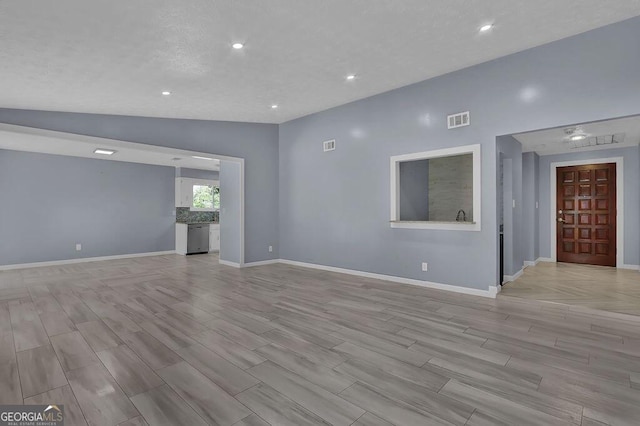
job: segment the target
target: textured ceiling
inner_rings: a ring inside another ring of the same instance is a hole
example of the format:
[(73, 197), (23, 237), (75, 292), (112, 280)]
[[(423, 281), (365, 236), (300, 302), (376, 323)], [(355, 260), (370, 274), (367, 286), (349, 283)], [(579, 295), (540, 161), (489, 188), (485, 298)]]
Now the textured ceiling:
[[(304, 0), (91, 0), (0, 0), (0, 107), (150, 116), (278, 123), (599, 27), (640, 14), (640, 0)], [(478, 28), (489, 21), (497, 24), (493, 30), (479, 35)], [(237, 41), (245, 43), (245, 50), (232, 50), (230, 44)], [(347, 82), (344, 77), (352, 72), (359, 77)], [(171, 90), (172, 96), (162, 97), (162, 90)]]
[[(567, 126), (513, 135), (522, 145), (523, 152), (536, 152), (541, 155), (545, 155), (581, 151), (586, 151), (634, 146), (640, 145), (640, 116), (622, 118), (582, 124), (575, 126)], [(616, 134), (620, 143), (581, 147), (594, 138), (601, 137), (606, 138)], [(577, 132), (586, 136), (586, 140), (571, 143), (564, 129), (577, 127)]]

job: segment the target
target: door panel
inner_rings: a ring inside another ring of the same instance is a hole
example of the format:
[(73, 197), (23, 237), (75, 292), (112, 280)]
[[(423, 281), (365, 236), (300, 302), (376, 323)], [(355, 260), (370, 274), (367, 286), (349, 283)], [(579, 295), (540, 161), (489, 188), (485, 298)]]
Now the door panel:
[(565, 262), (612, 266), (616, 266), (616, 165), (612, 163), (565, 167), (557, 169), (557, 204), (558, 210), (556, 215), (557, 223), (557, 261)]

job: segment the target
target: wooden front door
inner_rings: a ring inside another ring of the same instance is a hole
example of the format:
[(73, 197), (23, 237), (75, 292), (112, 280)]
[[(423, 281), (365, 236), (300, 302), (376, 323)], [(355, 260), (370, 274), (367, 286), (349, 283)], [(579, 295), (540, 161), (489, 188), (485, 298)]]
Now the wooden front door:
[(616, 163), (565, 167), (557, 168), (557, 261), (608, 266), (616, 266)]

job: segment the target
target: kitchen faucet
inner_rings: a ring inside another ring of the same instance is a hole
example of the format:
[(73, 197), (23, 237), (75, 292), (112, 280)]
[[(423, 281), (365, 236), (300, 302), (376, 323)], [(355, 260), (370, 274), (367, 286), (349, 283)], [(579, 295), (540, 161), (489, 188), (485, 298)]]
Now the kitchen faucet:
[(459, 222), (462, 217), (462, 222), (466, 222), (466, 214), (464, 210), (460, 209), (457, 213), (456, 218), (456, 222)]

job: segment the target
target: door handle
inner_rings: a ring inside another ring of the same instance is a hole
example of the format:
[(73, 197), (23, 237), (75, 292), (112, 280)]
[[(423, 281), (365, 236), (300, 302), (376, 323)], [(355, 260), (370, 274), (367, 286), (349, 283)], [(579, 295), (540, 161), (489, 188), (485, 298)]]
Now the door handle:
[(566, 221), (564, 219), (560, 218), (558, 218), (557, 221), (561, 223), (563, 223)]

